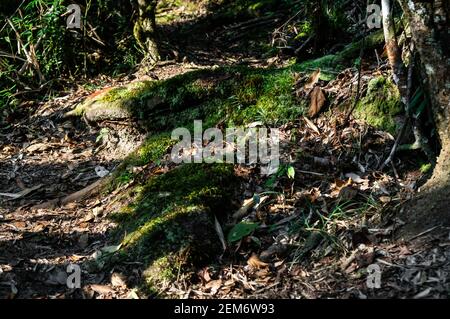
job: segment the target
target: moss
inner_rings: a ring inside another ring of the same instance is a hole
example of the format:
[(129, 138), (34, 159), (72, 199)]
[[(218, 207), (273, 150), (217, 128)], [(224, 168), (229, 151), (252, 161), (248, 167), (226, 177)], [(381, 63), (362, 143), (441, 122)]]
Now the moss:
[(395, 116), (401, 112), (402, 112), (402, 106), (398, 89), (391, 81), (382, 76), (380, 76), (371, 80), (368, 85), (368, 89), (366, 95), (358, 104), (355, 110), (355, 115), (370, 124), (378, 128), (389, 132), (393, 134), (396, 132), (396, 127)]
[(156, 162), (162, 159), (162, 158), (167, 152), (170, 147), (173, 146), (176, 141), (171, 139), (171, 136), (167, 133), (163, 133), (159, 134), (150, 136), (138, 150), (137, 152), (140, 160), (140, 164), (144, 165), (150, 162)]
[(431, 163), (426, 163), (428, 164), (422, 164), (420, 168), (420, 172), (423, 174), (426, 174), (431, 171), (432, 167), (433, 167)]
[(126, 235), (122, 241), (122, 258), (143, 261), (148, 267), (149, 280), (155, 284), (171, 278), (170, 274), (173, 273), (170, 268), (166, 271), (159, 271), (169, 259), (172, 265), (177, 261), (184, 271), (191, 266), (201, 264), (204, 260), (209, 260), (220, 252), (220, 245), (214, 229), (214, 215), (219, 217), (227, 212), (236, 180), (232, 165), (220, 164), (185, 164), (174, 169), (163, 175), (151, 177), (143, 187), (135, 191), (136, 195), (133, 201), (119, 213), (115, 214), (114, 219), (120, 222), (120, 227), (117, 231), (118, 235), (125, 233)]

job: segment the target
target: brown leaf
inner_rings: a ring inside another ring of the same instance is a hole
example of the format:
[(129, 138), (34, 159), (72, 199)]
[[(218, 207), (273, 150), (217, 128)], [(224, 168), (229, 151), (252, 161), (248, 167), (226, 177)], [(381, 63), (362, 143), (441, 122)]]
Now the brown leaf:
[(307, 91), (311, 90), (315, 85), (318, 81), (320, 77), (321, 71), (322, 70), (318, 69), (317, 70), (313, 72), (308, 80), (304, 86), (304, 90)]
[(324, 105), (325, 105), (326, 99), (323, 89), (318, 86), (316, 86), (313, 90), (311, 94), (311, 99), (309, 111), (308, 113), (309, 117), (313, 117), (317, 115), (321, 110)]
[(111, 283), (113, 287), (119, 287), (126, 288), (127, 286), (126, 281), (126, 277), (122, 274), (114, 272), (111, 277)]
[(248, 259), (247, 263), (251, 268), (255, 268), (257, 269), (267, 267), (270, 265), (268, 263), (262, 262), (256, 254), (252, 254), (252, 256)]
[(316, 125), (310, 120), (307, 117), (303, 116), (303, 118), (309, 127), (316, 133), (320, 135), (320, 132)]
[(346, 187), (351, 186), (352, 182), (352, 180), (351, 179), (345, 180), (336, 179), (334, 183), (332, 183), (330, 187), (331, 189), (330, 197), (338, 197), (340, 194), (341, 189), (345, 188)]
[(37, 144), (33, 144), (27, 147), (26, 150), (27, 153), (33, 153), (39, 151), (44, 151), (50, 148), (52, 146), (47, 143), (35, 143)]
[(89, 285), (91, 286), (89, 287), (94, 291), (100, 294), (107, 295), (105, 294), (113, 293), (114, 291), (111, 287), (104, 285), (96, 284)]

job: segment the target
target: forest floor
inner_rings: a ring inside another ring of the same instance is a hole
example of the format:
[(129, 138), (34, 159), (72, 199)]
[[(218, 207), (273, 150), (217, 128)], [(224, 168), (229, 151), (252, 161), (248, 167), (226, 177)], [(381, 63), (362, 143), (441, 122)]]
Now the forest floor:
[[(211, 263), (159, 286), (158, 295), (174, 298), (448, 298), (450, 291), (450, 229), (437, 225), (422, 233), (399, 239), (396, 233), (404, 223), (397, 214), (402, 204), (412, 196), (429, 175), (420, 171), (420, 151), (397, 155), (393, 166), (380, 172), (379, 166), (389, 153), (393, 143), (393, 136), (352, 117), (345, 124), (345, 112), (336, 109), (322, 113), (312, 121), (302, 117), (281, 127), (283, 155), (294, 157), (300, 152), (304, 155), (304, 162), (291, 162), (296, 176), (279, 175), (274, 182), (278, 191), (276, 195), (261, 196), (260, 203), (254, 203), (254, 194), (261, 193), (267, 181), (259, 175), (257, 167), (235, 166), (235, 172), (242, 181), (234, 200), (236, 210), (243, 207), (251, 220), (258, 220), (263, 226), (237, 243), (230, 245), (222, 256)], [(102, 177), (116, 169), (126, 156), (144, 140), (145, 136), (131, 125), (117, 123), (117, 130), (104, 135), (100, 127), (89, 126), (82, 120), (66, 120), (63, 115), (94, 92), (81, 85), (78, 90), (39, 104), (33, 116), (22, 120), (0, 131), (0, 298), (144, 298), (150, 295), (139, 288), (144, 270), (140, 261), (121, 263), (107, 269), (93, 272), (83, 269), (82, 289), (69, 289), (66, 285), (68, 264), (84, 264), (96, 258), (98, 252), (118, 244), (108, 235), (117, 225), (108, 215), (117, 208), (117, 195), (138, 182), (132, 180), (110, 193), (97, 193), (69, 198), (72, 194), (95, 187)], [(177, 22), (167, 26), (163, 48), (173, 53), (174, 61), (160, 63), (150, 74), (126, 75), (118, 79), (102, 78), (92, 80), (91, 84), (114, 87), (145, 79), (163, 80), (194, 70), (219, 66), (241, 64), (251, 67), (283, 67), (283, 59), (266, 55), (259, 45), (285, 17), (280, 16), (258, 21), (253, 28), (249, 21), (237, 21), (211, 29), (201, 29), (202, 24), (188, 17), (183, 27), (197, 31), (183, 42), (177, 36)], [(357, 69), (348, 69), (334, 83), (334, 90), (350, 93), (344, 98), (351, 99), (351, 83), (357, 79)], [(381, 272), (380, 288), (369, 287), (367, 267), (375, 265)], [(363, 73), (369, 76), (387, 72), (385, 68), (367, 62)], [(254, 29), (262, 30), (255, 40), (247, 39)], [(152, 173), (166, 168), (142, 167)]]

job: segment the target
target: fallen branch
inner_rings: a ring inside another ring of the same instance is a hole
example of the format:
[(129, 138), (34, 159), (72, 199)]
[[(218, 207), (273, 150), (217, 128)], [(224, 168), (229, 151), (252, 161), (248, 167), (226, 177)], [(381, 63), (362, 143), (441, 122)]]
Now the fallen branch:
[(36, 210), (37, 209), (50, 209), (55, 208), (58, 206), (64, 206), (70, 203), (84, 198), (91, 194), (95, 191), (107, 184), (109, 180), (108, 176), (100, 179), (86, 187), (61, 199), (57, 199), (51, 200), (41, 204), (33, 206), (32, 209)]

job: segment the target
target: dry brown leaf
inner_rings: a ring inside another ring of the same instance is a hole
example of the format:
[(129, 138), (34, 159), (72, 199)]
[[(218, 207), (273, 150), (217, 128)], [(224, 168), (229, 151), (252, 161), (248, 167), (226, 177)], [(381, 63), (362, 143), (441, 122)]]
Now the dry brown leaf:
[(316, 133), (320, 135), (320, 132), (316, 125), (310, 120), (307, 117), (303, 116), (303, 118), (306, 122), (309, 127)]
[(27, 147), (26, 150), (27, 153), (33, 153), (39, 151), (44, 151), (50, 148), (52, 146), (48, 143), (35, 143), (37, 144), (33, 144)]
[(309, 111), (308, 113), (309, 117), (313, 117), (317, 115), (321, 110), (325, 104), (326, 100), (326, 97), (324, 93), (323, 89), (318, 86), (316, 86), (313, 90), (311, 94), (311, 99)]
[(89, 285), (91, 286), (89, 287), (94, 291), (100, 294), (107, 295), (105, 294), (113, 293), (114, 291), (111, 287), (104, 285), (96, 284)]
[(307, 91), (308, 91), (314, 88), (315, 85), (318, 81), (320, 77), (321, 71), (322, 70), (318, 69), (317, 70), (313, 72), (307, 82), (304, 86), (304, 90)]
[(126, 288), (127, 286), (126, 281), (126, 277), (122, 274), (114, 272), (111, 277), (111, 282), (112, 286), (117, 287)]
[(316, 188), (311, 189), (307, 194), (306, 192), (306, 196), (310, 201), (312, 203), (316, 202), (318, 198), (320, 198), (322, 195), (320, 189), (316, 187)]
[(198, 272), (200, 273), (198, 273), (202, 281), (207, 283), (207, 282), (211, 281), (211, 277), (210, 276), (208, 267), (207, 267), (203, 268), (203, 269)]
[(256, 254), (252, 254), (252, 256), (248, 259), (247, 264), (252, 268), (260, 269), (261, 268), (268, 267), (269, 265), (268, 263), (262, 262)]
[(27, 227), (27, 224), (25, 222), (21, 221), (16, 221), (12, 223), (15, 227), (19, 229), (23, 229)]

